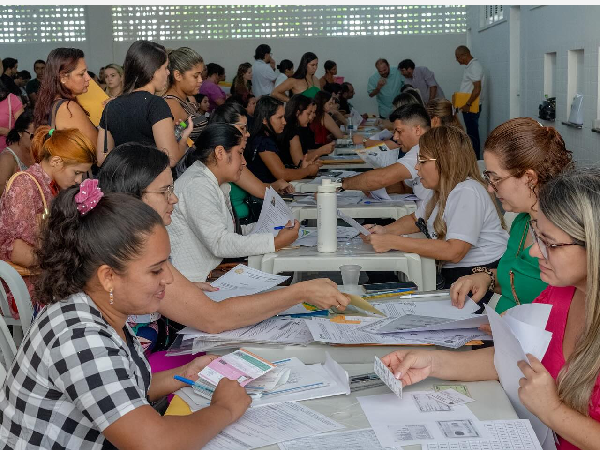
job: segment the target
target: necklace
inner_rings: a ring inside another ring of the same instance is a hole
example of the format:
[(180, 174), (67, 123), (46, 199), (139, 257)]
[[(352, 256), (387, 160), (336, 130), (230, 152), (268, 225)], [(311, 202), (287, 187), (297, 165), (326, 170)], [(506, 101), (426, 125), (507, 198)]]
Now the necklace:
[[(515, 257), (518, 258), (520, 253), (523, 248), (526, 237), (529, 230), (529, 222), (528, 220), (525, 226)], [(509, 274), (510, 278), (511, 290), (513, 297), (517, 305), (522, 305), (517, 295), (514, 283), (514, 271), (510, 270)]]

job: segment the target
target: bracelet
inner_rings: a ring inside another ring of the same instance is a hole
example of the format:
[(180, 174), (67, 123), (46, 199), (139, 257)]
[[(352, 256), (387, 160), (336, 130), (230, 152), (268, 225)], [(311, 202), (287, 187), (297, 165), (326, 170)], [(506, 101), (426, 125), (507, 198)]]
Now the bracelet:
[(473, 274), (478, 273), (485, 273), (490, 276), (491, 280), (491, 282), (488, 288), (488, 291), (494, 292), (495, 284), (496, 280), (494, 274), (489, 268), (485, 267), (475, 267), (471, 269)]
[(364, 138), (362, 141), (363, 147), (365, 145), (368, 140), (368, 138)]
[(296, 168), (299, 169), (301, 168), (303, 161), (303, 159), (301, 159), (297, 165)]

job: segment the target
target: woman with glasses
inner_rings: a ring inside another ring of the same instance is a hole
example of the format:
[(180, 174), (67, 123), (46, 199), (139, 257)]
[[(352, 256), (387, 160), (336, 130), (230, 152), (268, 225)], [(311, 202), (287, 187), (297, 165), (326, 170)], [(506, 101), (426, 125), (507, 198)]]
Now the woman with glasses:
[[(413, 253), (438, 260), (441, 265), (441, 274), (444, 281), (443, 288), (447, 288), (460, 277), (477, 268), (484, 270), (495, 267), (506, 248), (508, 233), (504, 230), (502, 216), (491, 195), (486, 191), (486, 187), (477, 164), (470, 140), (464, 131), (452, 126), (442, 126), (428, 130), (419, 140), (420, 148), (416, 168), (423, 186), (432, 191), (431, 196), (420, 205), (416, 212), (384, 227), (377, 225), (366, 226), (373, 234), (365, 238), (377, 252), (397, 250)], [(429, 239), (411, 238), (402, 235), (419, 232), (419, 222)]]
[(28, 167), (34, 163), (31, 155), (30, 148), (34, 133), (33, 118), (33, 114), (31, 110), (27, 110), (17, 118), (12, 129), (8, 133), (6, 137), (6, 148), (0, 154), (0, 195), (1, 195), (8, 179), (18, 171), (26, 171)]
[[(552, 306), (545, 329), (553, 335), (541, 362), (531, 355), (517, 364), (524, 377), (519, 380), (519, 399), (526, 408), (558, 435), (557, 450), (597, 449), (600, 441), (600, 287), (600, 231), (596, 220), (600, 213), (600, 170), (594, 168), (562, 173), (551, 179), (537, 192), (538, 198), (536, 218), (530, 225), (532, 244), (528, 251), (539, 262), (540, 278), (549, 285), (533, 302)], [(494, 347), (468, 352), (398, 350), (381, 359), (404, 385), (414, 384), (430, 376), (442, 379), (472, 381), (499, 379), (494, 363)], [(553, 440), (549, 432), (545, 440)]]
[(567, 150), (560, 134), (553, 128), (541, 126), (538, 122), (530, 118), (514, 118), (502, 124), (492, 131), (485, 144), (484, 157), (487, 169), (484, 173), (484, 177), (488, 183), (488, 191), (493, 192), (505, 211), (518, 213), (511, 226), (507, 248), (496, 269), (467, 275), (458, 279), (451, 288), (451, 296), (454, 304), (462, 308), (465, 296), (470, 292), (473, 300), (478, 302), (485, 295), (492, 291), (501, 295), (495, 310), (501, 313), (514, 306), (525, 303), (531, 303), (546, 287), (546, 283), (540, 279), (538, 259), (529, 256), (529, 249), (533, 242), (531, 236), (528, 232), (530, 220), (535, 220), (539, 209), (539, 191), (545, 184), (571, 165), (571, 152)]

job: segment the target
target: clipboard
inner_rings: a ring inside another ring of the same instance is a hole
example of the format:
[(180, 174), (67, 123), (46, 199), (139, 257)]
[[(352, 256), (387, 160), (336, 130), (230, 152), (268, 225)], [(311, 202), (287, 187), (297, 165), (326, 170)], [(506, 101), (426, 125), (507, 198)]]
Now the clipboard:
[[(455, 92), (452, 96), (452, 103), (455, 108), (462, 108), (467, 102), (471, 96), (471, 93)], [(469, 112), (472, 113), (477, 113), (480, 111), (479, 102), (479, 95), (471, 105)]]

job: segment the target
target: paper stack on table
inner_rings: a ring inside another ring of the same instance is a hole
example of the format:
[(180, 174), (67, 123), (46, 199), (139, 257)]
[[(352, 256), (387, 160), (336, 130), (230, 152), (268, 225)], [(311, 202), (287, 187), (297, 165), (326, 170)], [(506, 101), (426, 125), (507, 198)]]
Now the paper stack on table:
[(220, 289), (217, 291), (204, 293), (214, 301), (218, 302), (231, 297), (252, 295), (270, 289), (287, 280), (289, 276), (274, 275), (240, 264), (210, 284)]

